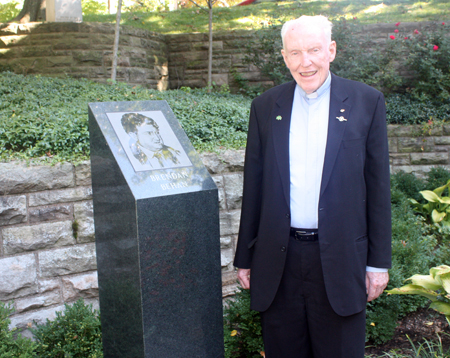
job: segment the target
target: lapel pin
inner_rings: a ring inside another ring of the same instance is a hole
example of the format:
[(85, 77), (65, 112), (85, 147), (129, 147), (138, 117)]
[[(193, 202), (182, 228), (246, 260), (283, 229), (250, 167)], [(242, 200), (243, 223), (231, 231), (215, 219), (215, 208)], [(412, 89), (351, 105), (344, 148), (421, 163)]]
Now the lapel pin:
[(345, 112), (345, 109), (340, 109), (341, 114), (342, 113)]
[(279, 114), (276, 118), (276, 120), (282, 120), (282, 118)]
[(336, 117), (340, 122), (347, 121), (347, 119), (342, 116), (338, 117)]

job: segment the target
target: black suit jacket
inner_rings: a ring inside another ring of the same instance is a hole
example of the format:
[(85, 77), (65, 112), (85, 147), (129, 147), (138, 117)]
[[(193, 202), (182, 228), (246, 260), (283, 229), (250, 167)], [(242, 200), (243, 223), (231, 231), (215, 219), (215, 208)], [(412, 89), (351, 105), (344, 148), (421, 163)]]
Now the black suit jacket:
[[(362, 311), (366, 303), (365, 273), (366, 265), (382, 268), (389, 268), (391, 264), (391, 235), (389, 159), (385, 113), (385, 101), (382, 93), (364, 84), (332, 75), (328, 133), (319, 202), (319, 242), (326, 289), (330, 303), (337, 314), (345, 316)], [(274, 299), (283, 273), (290, 232), (289, 129), (295, 85), (295, 81), (273, 88), (252, 101), (245, 161), (243, 200), (239, 235), (234, 264), (240, 268), (251, 268), (250, 286), (252, 310), (265, 311)], [(338, 121), (342, 115), (347, 121)]]

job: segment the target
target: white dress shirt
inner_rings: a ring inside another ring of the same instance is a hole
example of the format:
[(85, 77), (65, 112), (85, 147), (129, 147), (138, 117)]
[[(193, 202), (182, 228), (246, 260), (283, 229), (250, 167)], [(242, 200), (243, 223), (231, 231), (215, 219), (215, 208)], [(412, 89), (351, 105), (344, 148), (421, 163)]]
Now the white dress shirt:
[[(331, 73), (319, 89), (311, 94), (307, 94), (297, 85), (295, 89), (291, 117), (289, 140), (290, 178), (290, 193), (291, 227), (307, 229), (318, 229), (318, 208), (328, 129), (330, 97)], [(387, 269), (367, 266), (365, 270), (373, 272), (387, 272)]]

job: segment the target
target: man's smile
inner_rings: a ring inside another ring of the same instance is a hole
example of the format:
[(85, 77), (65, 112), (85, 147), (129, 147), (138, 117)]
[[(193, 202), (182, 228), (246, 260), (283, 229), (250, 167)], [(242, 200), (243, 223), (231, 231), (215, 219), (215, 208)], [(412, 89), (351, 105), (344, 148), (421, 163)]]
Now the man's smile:
[(300, 75), (303, 77), (310, 77), (316, 74), (319, 71), (315, 70), (317, 71), (300, 72)]

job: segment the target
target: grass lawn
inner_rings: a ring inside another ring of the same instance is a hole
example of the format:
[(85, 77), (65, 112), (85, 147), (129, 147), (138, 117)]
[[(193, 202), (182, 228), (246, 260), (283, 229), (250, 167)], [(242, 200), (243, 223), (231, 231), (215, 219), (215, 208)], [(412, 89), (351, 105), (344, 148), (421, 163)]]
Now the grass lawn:
[[(325, 1), (305, 0), (303, 1), (269, 2), (263, 2), (254, 5), (224, 8), (220, 7), (214, 8), (214, 31), (226, 31), (259, 29), (273, 23), (277, 24), (302, 15), (314, 15), (321, 14), (326, 15), (333, 19), (338, 19), (342, 17), (349, 19), (356, 17), (363, 24), (376, 23), (386, 23), (428, 21), (441, 21), (450, 20), (450, 0), (431, 0), (427, 1), (407, 0), (335, 0)], [(121, 23), (165, 34), (175, 33), (208, 32), (208, 13), (195, 7), (172, 11), (147, 12), (131, 11), (123, 13)], [(83, 20), (87, 21), (115, 23), (115, 15), (97, 14), (85, 14)]]

